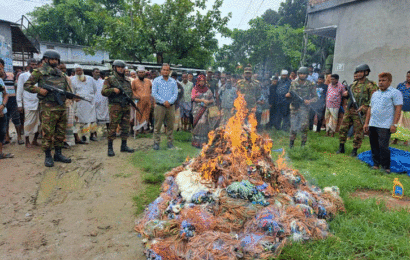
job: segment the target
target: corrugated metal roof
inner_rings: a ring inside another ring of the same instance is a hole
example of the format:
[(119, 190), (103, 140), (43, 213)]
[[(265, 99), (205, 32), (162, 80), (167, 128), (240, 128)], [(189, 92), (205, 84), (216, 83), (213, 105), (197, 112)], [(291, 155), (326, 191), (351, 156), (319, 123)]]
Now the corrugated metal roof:
[(18, 24), (5, 20), (0, 19), (0, 24), (1, 22), (6, 23), (8, 23), (10, 26), (12, 38), (12, 51), (15, 52), (26, 52), (39, 53), (39, 51), (23, 32), (19, 26)]

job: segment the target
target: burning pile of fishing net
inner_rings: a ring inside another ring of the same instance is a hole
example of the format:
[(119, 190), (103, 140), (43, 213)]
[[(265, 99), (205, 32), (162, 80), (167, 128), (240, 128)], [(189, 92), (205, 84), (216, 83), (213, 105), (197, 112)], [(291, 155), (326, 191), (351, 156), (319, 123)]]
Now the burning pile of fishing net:
[(167, 173), (160, 196), (148, 206), (135, 228), (144, 237), (147, 259), (163, 260), (170, 259), (264, 259), (278, 256), (287, 241), (302, 241), (312, 239), (325, 239), (329, 234), (327, 220), (332, 218), (338, 211), (344, 210), (343, 202), (339, 196), (338, 187), (327, 187), (322, 190), (307, 183), (303, 176), (296, 170), (290, 169), (286, 166), (283, 154), (275, 164), (271, 158), (272, 139), (256, 134), (256, 120), (253, 114), (249, 116), (243, 96), (241, 93), (235, 102), (236, 114), (231, 118), (226, 126), (210, 133), (209, 140), (197, 158), (189, 159), (182, 165)]

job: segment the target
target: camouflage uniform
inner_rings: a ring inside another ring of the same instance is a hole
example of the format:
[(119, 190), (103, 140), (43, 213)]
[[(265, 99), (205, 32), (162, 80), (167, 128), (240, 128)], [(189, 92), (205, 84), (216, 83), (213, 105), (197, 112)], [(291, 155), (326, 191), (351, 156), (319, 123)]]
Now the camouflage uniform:
[[(297, 132), (302, 132), (301, 137), (302, 142), (307, 142), (307, 135), (309, 124), (309, 113), (310, 109), (309, 106), (292, 101), (290, 104), (290, 113), (291, 117), (290, 121), (291, 125), (290, 134), (290, 140), (293, 141), (296, 139)], [(318, 99), (314, 83), (307, 80), (303, 82), (299, 80), (294, 80), (291, 84), (289, 91), (293, 91), (305, 100), (311, 100), (312, 103), (317, 101)], [(295, 101), (294, 97), (291, 98)]]
[[(347, 137), (347, 133), (351, 125), (353, 125), (354, 133), (353, 148), (360, 148), (364, 137), (363, 126), (361, 122), (358, 114), (355, 109), (351, 98), (349, 98), (348, 105), (345, 113), (343, 119), (339, 132), (340, 136), (339, 139), (341, 144), (345, 144)], [(363, 105), (365, 106), (362, 111), (363, 117), (362, 115), (363, 123), (365, 119), (367, 111), (370, 103), (372, 94), (378, 90), (378, 85), (374, 82), (367, 79), (363, 84), (356, 81), (352, 86), (352, 91), (354, 94), (359, 107)]]
[(120, 125), (121, 133), (121, 140), (127, 140), (129, 132), (130, 112), (130, 107), (128, 104), (124, 107), (121, 106), (122, 97), (114, 93), (114, 88), (120, 87), (126, 92), (128, 96), (132, 97), (133, 93), (131, 87), (131, 83), (127, 77), (122, 77), (118, 75), (115, 71), (111, 76), (107, 77), (104, 82), (104, 86), (101, 92), (102, 95), (108, 97), (109, 101), (109, 109), (110, 121), (108, 133), (108, 140), (114, 140), (116, 137), (116, 130), (118, 125)]
[[(48, 92), (46, 96), (38, 95), (40, 107), (41, 121), (41, 128), (44, 134), (42, 141), (42, 148), (44, 151), (53, 149), (53, 139), (54, 137), (54, 147), (58, 148), (62, 148), (64, 145), (67, 121), (67, 112), (65, 102), (63, 105), (59, 105), (55, 97), (52, 93)], [(68, 92), (72, 92), (66, 79), (66, 77), (61, 71), (56, 68), (53, 68), (45, 62), (42, 67), (34, 70), (29, 79), (24, 85), (25, 90), (32, 93), (39, 93), (40, 88), (46, 84), (50, 85)], [(38, 82), (38, 87), (34, 86)], [(60, 97), (64, 100), (64, 97)]]
[(246, 79), (242, 79), (237, 82), (236, 88), (240, 93), (244, 95), (245, 100), (247, 104), (247, 107), (249, 111), (257, 105), (257, 101), (264, 100), (262, 93), (262, 90), (261, 83), (257, 80), (252, 79), (248, 81)]

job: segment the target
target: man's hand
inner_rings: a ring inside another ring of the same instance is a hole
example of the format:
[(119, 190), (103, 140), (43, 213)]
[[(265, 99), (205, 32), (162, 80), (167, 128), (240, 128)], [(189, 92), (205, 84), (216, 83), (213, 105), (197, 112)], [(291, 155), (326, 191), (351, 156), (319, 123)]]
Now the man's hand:
[(356, 112), (358, 113), (363, 111), (364, 107), (364, 105), (361, 106), (361, 108), (360, 106)]
[(119, 92), (121, 91), (117, 88), (114, 88), (113, 91), (117, 94), (121, 93)]
[(168, 108), (170, 107), (170, 103), (167, 101), (165, 101), (164, 104), (165, 107)]
[(369, 125), (368, 124), (364, 124), (363, 129), (364, 133), (366, 133), (366, 135), (369, 131)]
[(349, 93), (348, 95), (348, 91), (344, 91), (342, 95), (344, 97), (348, 97)]
[(73, 98), (73, 100), (77, 102), (81, 101), (81, 99), (79, 98)]
[(19, 113), (23, 113), (23, 107), (18, 107), (17, 109)]
[(291, 96), (290, 92), (289, 94), (288, 92), (285, 96), (286, 98), (290, 98)]
[(45, 96), (49, 93), (48, 92), (46, 89), (40, 88), (40, 92), (39, 90), (40, 95)]
[(306, 105), (310, 105), (311, 101), (309, 100), (304, 100), (304, 104)]
[(397, 129), (393, 124), (390, 128), (390, 133), (396, 133)]

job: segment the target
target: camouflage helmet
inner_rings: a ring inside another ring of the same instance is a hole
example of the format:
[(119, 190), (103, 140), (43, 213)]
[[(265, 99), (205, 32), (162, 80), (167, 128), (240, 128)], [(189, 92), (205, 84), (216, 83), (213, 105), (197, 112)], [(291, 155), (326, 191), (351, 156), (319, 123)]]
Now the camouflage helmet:
[(367, 71), (369, 73), (371, 72), (370, 67), (366, 64), (362, 64), (358, 66), (357, 66), (355, 70), (355, 74), (357, 72), (363, 71)]
[(297, 72), (299, 74), (304, 74), (308, 75), (309, 73), (309, 69), (306, 67), (300, 67)]
[(126, 63), (124, 61), (120, 60), (115, 60), (112, 65), (113, 66), (120, 67), (124, 67), (124, 68), (126, 67)]
[(47, 50), (43, 55), (43, 60), (44, 58), (53, 59), (58, 59), (56, 60), (60, 61), (60, 55), (57, 51), (53, 50)]

